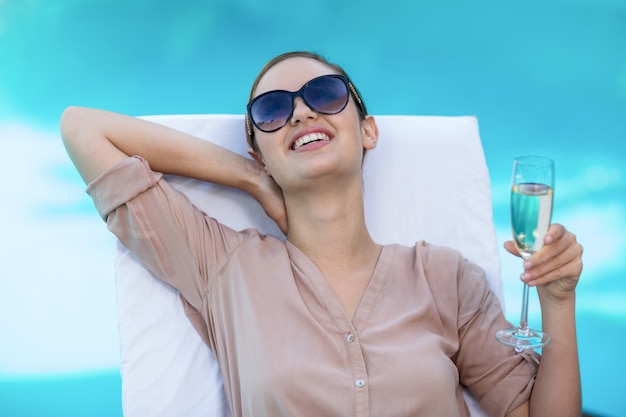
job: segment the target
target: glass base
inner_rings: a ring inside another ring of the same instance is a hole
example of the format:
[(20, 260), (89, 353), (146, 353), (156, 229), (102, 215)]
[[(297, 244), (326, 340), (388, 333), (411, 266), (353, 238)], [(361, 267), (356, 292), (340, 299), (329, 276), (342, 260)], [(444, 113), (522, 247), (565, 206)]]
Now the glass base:
[(521, 328), (511, 328), (509, 329), (501, 330), (496, 333), (496, 339), (505, 345), (513, 347), (517, 352), (521, 352), (526, 349), (537, 349), (545, 346), (550, 342), (550, 338), (546, 333), (528, 328), (523, 329)]

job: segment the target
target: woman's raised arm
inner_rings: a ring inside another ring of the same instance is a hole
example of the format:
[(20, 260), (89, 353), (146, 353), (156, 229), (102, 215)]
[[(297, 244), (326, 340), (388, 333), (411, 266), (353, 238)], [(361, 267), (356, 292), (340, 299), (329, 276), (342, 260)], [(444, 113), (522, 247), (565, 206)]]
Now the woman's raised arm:
[(68, 154), (85, 182), (89, 183), (110, 168), (129, 156), (137, 155), (146, 159), (153, 170), (169, 174), (174, 174), (236, 188), (247, 192), (260, 202), (267, 214), (275, 220), (284, 232), (287, 226), (282, 194), (274, 182), (256, 161), (239, 155), (217, 145), (178, 131), (140, 119), (107, 111), (80, 107), (70, 107), (63, 113), (60, 124), (61, 134)]
[(259, 171), (255, 162), (211, 143), (163, 126), (133, 117), (101, 110), (77, 107), (69, 107), (63, 114), (61, 120), (61, 134), (70, 157), (87, 184), (99, 175), (128, 156), (137, 155), (146, 159), (155, 171), (185, 176), (235, 187), (248, 191), (251, 185), (245, 183), (252, 181)]

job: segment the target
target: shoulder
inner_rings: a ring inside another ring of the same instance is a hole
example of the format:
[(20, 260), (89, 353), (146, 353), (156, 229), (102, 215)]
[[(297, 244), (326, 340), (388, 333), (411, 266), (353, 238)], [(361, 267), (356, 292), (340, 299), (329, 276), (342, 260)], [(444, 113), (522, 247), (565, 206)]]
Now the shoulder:
[(453, 293), (463, 292), (468, 288), (476, 285), (481, 289), (484, 285), (488, 286), (483, 269), (477, 265), (470, 262), (465, 258), (461, 252), (453, 248), (445, 246), (437, 245), (424, 241), (419, 241), (412, 247), (404, 247), (403, 253), (407, 256), (411, 256), (416, 270), (422, 273), (428, 284), (434, 292), (443, 291), (449, 293), (454, 289)]
[(458, 250), (445, 246), (437, 245), (424, 241), (419, 241), (410, 249), (414, 257), (416, 265), (423, 269), (427, 276), (434, 274), (439, 276), (448, 273), (455, 273), (466, 262), (463, 256)]
[(462, 254), (457, 250), (447, 246), (437, 245), (424, 241), (419, 241), (413, 247), (417, 255), (425, 262), (431, 263), (450, 262), (457, 262), (462, 260), (463, 258)]
[(270, 265), (290, 258), (290, 254), (287, 247), (285, 240), (271, 234), (264, 234), (255, 228), (249, 228), (238, 231), (219, 223), (216, 219), (208, 218), (210, 222), (214, 222), (219, 229), (224, 240), (228, 240), (230, 244), (229, 250), (225, 254), (223, 262), (227, 264), (253, 265)]

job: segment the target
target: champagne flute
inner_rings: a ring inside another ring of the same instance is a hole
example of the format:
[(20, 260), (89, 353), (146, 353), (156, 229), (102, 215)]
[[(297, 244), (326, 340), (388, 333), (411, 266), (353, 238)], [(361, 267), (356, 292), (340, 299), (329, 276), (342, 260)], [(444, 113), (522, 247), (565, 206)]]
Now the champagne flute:
[[(513, 167), (511, 201), (511, 219), (514, 241), (521, 256), (525, 260), (535, 252), (542, 248), (544, 237), (548, 230), (551, 218), (554, 190), (554, 162), (550, 159), (539, 156), (523, 156), (515, 159)], [(528, 306), (529, 286), (524, 282), (520, 323), (518, 327), (501, 330), (496, 333), (496, 337), (499, 342), (512, 347), (518, 352), (528, 349), (536, 349), (549, 344), (550, 338), (545, 332), (528, 328)]]

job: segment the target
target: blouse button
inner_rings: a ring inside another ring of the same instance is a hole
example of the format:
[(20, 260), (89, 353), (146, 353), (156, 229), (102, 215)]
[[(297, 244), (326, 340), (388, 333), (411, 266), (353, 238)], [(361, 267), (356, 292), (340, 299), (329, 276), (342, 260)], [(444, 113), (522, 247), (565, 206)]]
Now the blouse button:
[(363, 379), (359, 379), (355, 381), (355, 385), (360, 388), (365, 386), (365, 381)]
[(347, 335), (346, 338), (347, 343), (352, 343), (354, 341), (355, 337), (353, 333), (351, 333)]

